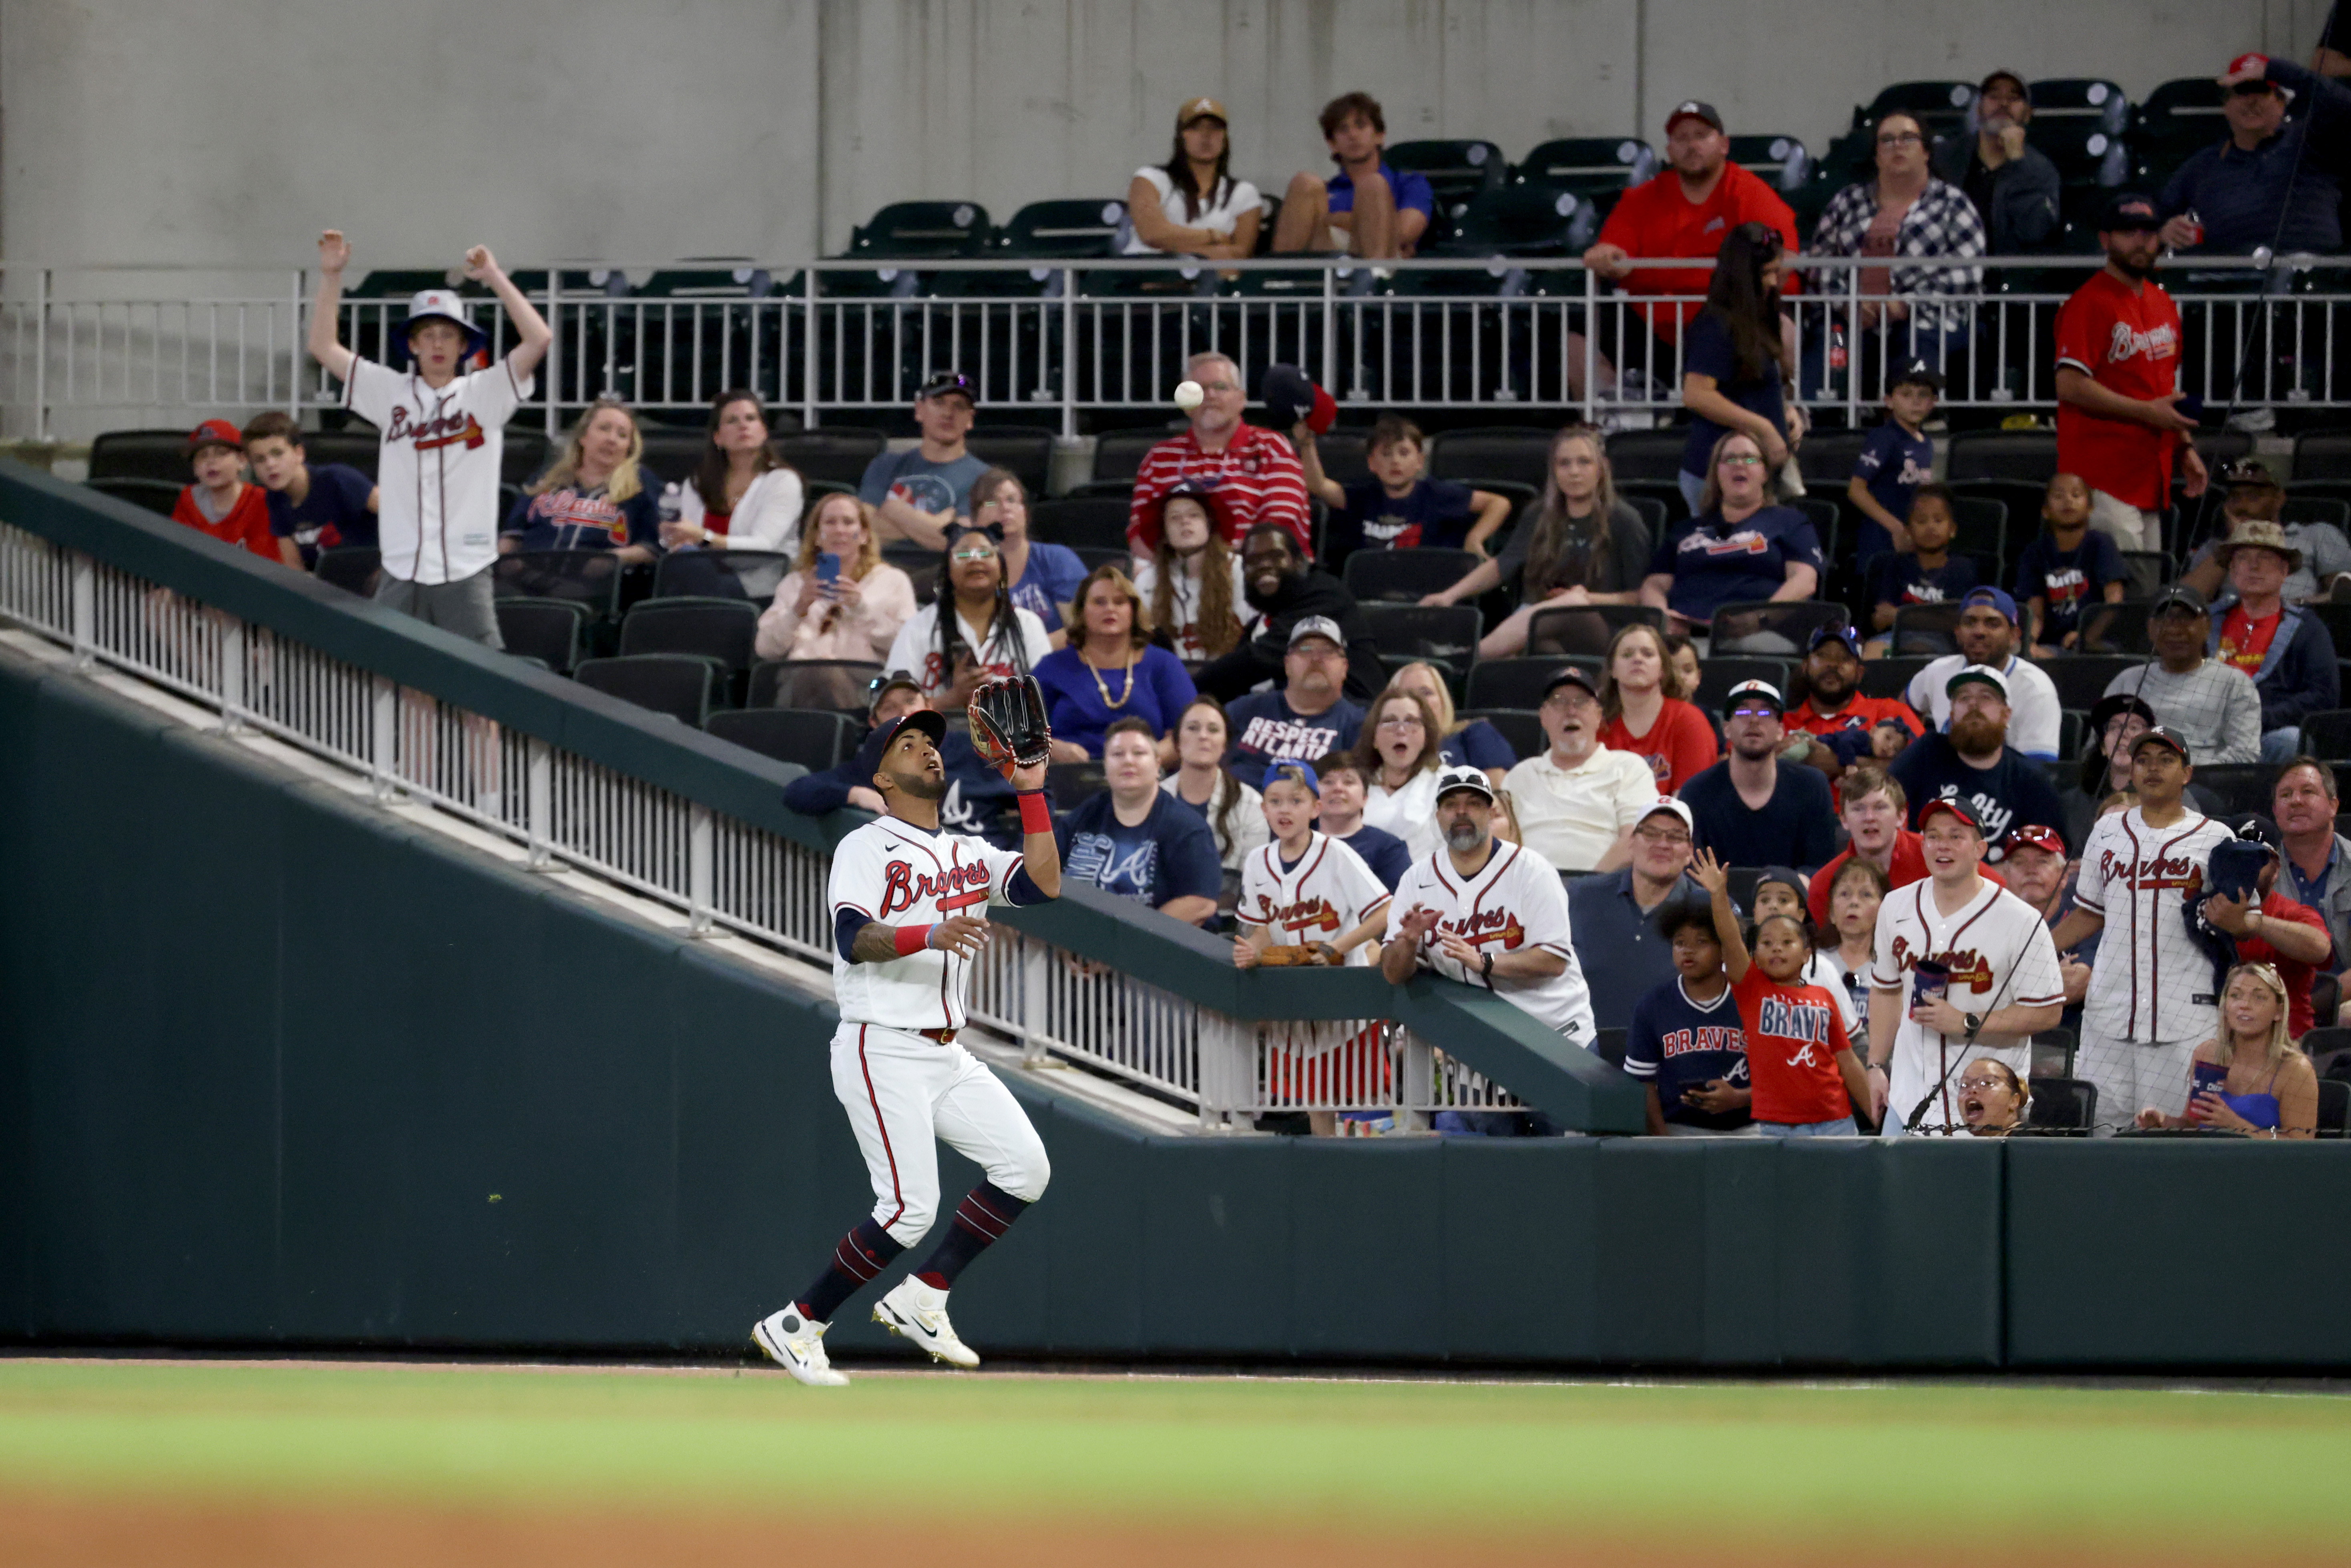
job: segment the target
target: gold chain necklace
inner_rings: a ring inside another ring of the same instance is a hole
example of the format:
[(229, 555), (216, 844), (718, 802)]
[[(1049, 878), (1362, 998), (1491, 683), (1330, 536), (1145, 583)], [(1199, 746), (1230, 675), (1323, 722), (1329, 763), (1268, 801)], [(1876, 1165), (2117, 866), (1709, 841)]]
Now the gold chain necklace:
[(1116, 699), (1113, 698), (1100, 671), (1087, 657), (1083, 650), (1079, 651), (1081, 661), (1092, 675), (1105, 707), (1112, 710), (1122, 708), (1133, 695), (1135, 661), (1134, 650), (1130, 647), (1125, 671), (1126, 677), (1123, 690)]

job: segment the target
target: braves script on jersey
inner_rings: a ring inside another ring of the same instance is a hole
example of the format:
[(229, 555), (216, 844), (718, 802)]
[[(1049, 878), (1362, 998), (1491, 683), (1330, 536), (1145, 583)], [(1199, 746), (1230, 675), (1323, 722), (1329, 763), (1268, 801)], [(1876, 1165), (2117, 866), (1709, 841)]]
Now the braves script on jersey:
[[(950, 832), (933, 832), (886, 816), (862, 827), (841, 841), (833, 855), (827, 898), (840, 926), (844, 912), (889, 925), (935, 925), (957, 916), (977, 917), (987, 905), (1012, 904), (1011, 881), (1024, 862), (1020, 852), (995, 850), (981, 840)], [(901, 1031), (961, 1028), (972, 961), (943, 949), (928, 949), (885, 962), (850, 964), (836, 944), (832, 965), (838, 1009), (844, 1022), (872, 1024)]]
[[(2182, 330), (2177, 307), (2160, 285), (2144, 280), (2137, 289), (2101, 268), (2067, 300), (2058, 315), (2056, 340), (2059, 367), (2078, 370), (2106, 389), (2136, 400), (2158, 400), (2176, 389)], [(2136, 421), (2110, 418), (2061, 401), (2057, 416), (2059, 469), (2078, 474), (2091, 486), (2133, 506), (2148, 508), (2167, 506), (2176, 436)]]
[(2203, 890), (2210, 849), (2232, 837), (2228, 827), (2192, 811), (2165, 828), (2149, 827), (2138, 807), (2099, 819), (2085, 846), (2074, 893), (2075, 903), (2106, 921), (2084, 1007), (2083, 1038), (2140, 1043), (2199, 1040), (2216, 1027), (2217, 1002), (2210, 956), (2190, 928), (2187, 901)]
[(463, 580), (488, 568), (496, 557), (504, 427), (533, 388), (531, 378), (516, 379), (507, 360), (455, 380), (436, 391), (418, 377), (357, 357), (344, 386), (344, 406), (377, 425), (380, 434), (378, 534), (383, 567), (394, 578), (429, 585)]
[(1588, 1046), (1595, 1037), (1589, 992), (1573, 946), (1567, 902), (1557, 873), (1544, 860), (1518, 845), (1495, 839), (1488, 861), (1474, 877), (1461, 878), (1445, 849), (1416, 860), (1402, 878), (1389, 906), (1388, 937), (1396, 935), (1404, 914), (1418, 906), (1438, 914), (1438, 927), (1424, 940), (1422, 960), (1447, 977), (1486, 987), (1486, 980), (1438, 950), (1437, 933), (1454, 933), (1477, 950), (1503, 954), (1540, 948), (1565, 958), (1565, 967), (1558, 976), (1535, 979), (1495, 977), (1489, 988), (1571, 1040)]
[(1945, 915), (1937, 905), (1932, 881), (1920, 879), (1890, 894), (1880, 904), (1870, 977), (1873, 987), (1904, 993), (1902, 1014), (1888, 1067), (1887, 1134), (1896, 1134), (1930, 1090), (1937, 1097), (1920, 1123), (1923, 1129), (1959, 1124), (1958, 1082), (1968, 1059), (1996, 1056), (2022, 1076), (2029, 1072), (2029, 1041), (2011, 1035), (1982, 1034), (1971, 1048), (1962, 1037), (1945, 1035), (1910, 1019), (1908, 997), (1917, 963), (1924, 957), (1950, 967), (1948, 1002), (1963, 1013), (1987, 1014), (1998, 1009), (2063, 1002), (2063, 977), (2048, 927), (2040, 915), (2022, 900), (1988, 881), (1957, 914)]
[[(1246, 859), (1237, 917), (1245, 925), (1268, 930), (1274, 946), (1297, 946), (1333, 940), (1376, 915), (1391, 901), (1389, 893), (1351, 847), (1315, 832), (1296, 864), (1284, 867), (1279, 843), (1269, 844)], [(1369, 964), (1374, 954), (1368, 942), (1347, 955), (1350, 964)]]

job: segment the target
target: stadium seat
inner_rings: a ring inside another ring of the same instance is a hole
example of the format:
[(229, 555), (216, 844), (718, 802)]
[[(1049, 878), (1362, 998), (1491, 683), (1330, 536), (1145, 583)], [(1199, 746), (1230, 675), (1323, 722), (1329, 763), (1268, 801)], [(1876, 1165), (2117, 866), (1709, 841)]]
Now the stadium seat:
[(2035, 1031), (2031, 1040), (2029, 1074), (2032, 1080), (2071, 1078), (2078, 1042), (2076, 1031), (2060, 1027)]
[(995, 260), (1104, 258), (1118, 254), (1119, 242), (1129, 218), (1124, 201), (1113, 198), (1064, 198), (1029, 203), (987, 238), (985, 254)]
[(2031, 85), (2032, 112), (2029, 143), (2052, 160), (2065, 183), (2105, 188), (2124, 184), (2131, 168), (2125, 138), (2131, 125), (2130, 104), (2119, 85), (2103, 78), (2061, 78), (2035, 81)]
[(1823, 497), (1832, 498), (1841, 495), (1853, 476), (1855, 464), (1868, 437), (1868, 432), (1817, 430), (1808, 433), (1796, 451), (1799, 471), (1809, 486), (1818, 486)]
[(2172, 578), (2172, 562), (2168, 555), (2159, 551), (2123, 551), (2122, 557), (2130, 575), (2126, 597), (2133, 600), (2152, 599)]
[(1892, 84), (1881, 89), (1868, 106), (1856, 109), (1851, 128), (1854, 131), (1873, 131), (1877, 122), (1887, 113), (1903, 112), (1918, 120), (1930, 139), (1963, 130), (1971, 110), (1977, 92), (1974, 83), (1950, 80), (1917, 80)]
[(2351, 431), (2308, 432), (2295, 438), (2290, 476), (2294, 481), (2327, 480), (2351, 480)]
[(1663, 500), (1652, 494), (1635, 494), (1618, 488), (1617, 498), (1629, 506), (1638, 514), (1649, 539), (1653, 542), (1662, 537), (1667, 528), (1669, 518), (1667, 507)]
[(2247, 764), (2208, 764), (2194, 768), (2192, 784), (2213, 799), (2220, 816), (2266, 811), (2270, 809), (2275, 766), (2258, 762)]
[(824, 771), (847, 759), (855, 750), (860, 726), (840, 713), (784, 708), (761, 708), (711, 713), (705, 723), (707, 733), (778, 761), (797, 764), (811, 772)]
[(188, 430), (152, 428), (103, 432), (92, 439), (86, 473), (89, 480), (142, 479), (172, 483), (175, 491), (192, 482), (193, 473), (186, 447)]
[(846, 714), (862, 720), (871, 707), (873, 684), (884, 672), (880, 663), (841, 660), (760, 660), (751, 667), (744, 706), (747, 708), (784, 708)]
[(508, 597), (494, 601), (497, 625), (506, 651), (517, 656), (538, 659), (555, 674), (570, 675), (583, 651), (590, 617), (585, 607), (572, 601)]
[(773, 444), (780, 461), (799, 473), (804, 480), (828, 480), (856, 487), (872, 461), (886, 450), (886, 441), (881, 430), (860, 427), (827, 425), (778, 438)]
[(1663, 538), (1672, 525), (1689, 515), (1689, 507), (1677, 480), (1628, 478), (1617, 474), (1613, 480), (1618, 497), (1641, 512), (1653, 541)]
[(318, 580), (329, 583), (362, 597), (372, 597), (381, 570), (381, 554), (377, 545), (336, 547), (319, 551), (314, 566), (314, 575)]
[[(1571, 256), (1587, 248), (1597, 235), (1600, 218), (1590, 198), (1573, 192), (1536, 185), (1510, 185), (1485, 191), (1465, 204), (1447, 238), (1418, 247), (1422, 256), (1531, 257)], [(1436, 291), (1458, 290), (1471, 275), (1456, 272), (1420, 275)]]
[(1861, 688), (1863, 695), (1878, 698), (1903, 698), (1912, 679), (1932, 661), (1930, 656), (1896, 654), (1865, 662), (1863, 667)]
[[(1843, 604), (1814, 600), (1805, 601), (1727, 602), (1718, 608), (1711, 622), (1708, 664), (1720, 654), (1757, 654), (1801, 661), (1808, 651), (1812, 633), (1820, 627), (1842, 627), (1849, 624), (1849, 613)], [(1774, 681), (1785, 694), (1786, 685)]]
[(1615, 433), (1607, 437), (1606, 445), (1612, 476), (1620, 485), (1628, 480), (1660, 481), (1674, 485), (1677, 498), (1679, 495), (1677, 479), (1688, 433), (1681, 428)]
[(594, 616), (616, 618), (622, 564), (611, 550), (580, 550), (525, 551), (499, 556), (493, 564), (493, 583), (496, 595), (571, 600), (581, 604)]
[(2131, 136), (2137, 181), (2156, 188), (2195, 152), (2220, 141), (2227, 132), (2222, 108), (2222, 89), (2209, 76), (2163, 81), (2143, 100), (2134, 119)]
[(2097, 1090), (2095, 1084), (2082, 1078), (2034, 1078), (2031, 1082), (2025, 1125), (2043, 1133), (2071, 1133), (2085, 1136), (2096, 1120)]
[(1390, 143), (1381, 154), (1383, 162), (1400, 172), (1417, 172), (1426, 178), (1441, 207), (1468, 204), (1503, 186), (1510, 166), (1500, 148), (1492, 142), (1472, 140), (1449, 141), (1433, 140)]
[(941, 552), (910, 541), (894, 541), (882, 546), (882, 558), (907, 573), (912, 582), (919, 607), (930, 604), (937, 595), (939, 571), (944, 558)]
[(1481, 720), (1492, 726), (1520, 758), (1524, 759), (1545, 753), (1549, 744), (1536, 712), (1521, 709), (1489, 708), (1458, 710), (1456, 717), (1464, 723)]
[(1510, 172), (1514, 183), (1541, 184), (1599, 199), (1609, 204), (1625, 190), (1653, 176), (1660, 166), (1656, 152), (1647, 142), (1635, 138), (1589, 137), (1557, 140), (1536, 146)]
[(502, 437), (501, 484), (526, 485), (535, 480), (550, 464), (552, 457), (551, 442), (543, 431), (518, 427), (510, 422)]
[(1075, 548), (1083, 547), (1124, 551), (1129, 504), (1124, 497), (1092, 496), (1035, 501), (1029, 508), (1029, 533), (1033, 539)]
[(2334, 1078), (2322, 1078), (2318, 1083), (2318, 1100), (2314, 1120), (2314, 1136), (2323, 1139), (2341, 1139), (2346, 1136), (2346, 1129), (2351, 1129), (2351, 1083)]
[[(2089, 712), (2103, 695), (2108, 684), (2120, 673), (2143, 667), (2147, 662), (2145, 657), (2114, 654), (2075, 653), (2037, 662), (2037, 667), (2049, 677), (2058, 695), (2060, 707)], [(2202, 781), (2203, 768), (2198, 768), (2198, 782)]]
[(1133, 558), (1130, 550), (1123, 545), (1113, 549), (1085, 546), (1069, 547), (1083, 564), (1089, 573), (1104, 565), (1116, 565), (1132, 574)]
[(2327, 762), (2351, 762), (2351, 710), (2335, 709), (2307, 715), (2302, 721), (2303, 750)]
[(693, 476), (708, 440), (702, 428), (688, 429), (641, 423), (640, 430), (643, 449), (640, 465), (653, 476), (645, 487), (657, 491), (666, 484), (682, 484)]
[(1994, 570), (1982, 580), (2003, 585), (2008, 583), (2007, 567), (2011, 559), (2007, 504), (2001, 500), (1981, 496), (1956, 496), (1953, 509), (1955, 531), (1951, 549), (1955, 553), (1990, 559)]
[(171, 517), (176, 509), (179, 496), (189, 481), (123, 476), (87, 480), (89, 488), (167, 518)]
[(2043, 486), (2056, 473), (2056, 442), (2053, 431), (1982, 431), (1956, 433), (1948, 443), (1947, 472), (1951, 482), (1988, 479), (2026, 480)]
[(692, 655), (656, 653), (585, 660), (575, 669), (575, 677), (582, 685), (674, 718), (692, 727), (702, 728), (709, 714), (717, 673), (712, 662)]
[(2351, 649), (2351, 605), (2321, 600), (2306, 606), (2311, 614), (2325, 627), (2340, 657), (2346, 649)]
[(1545, 685), (1564, 665), (1574, 664), (1598, 674), (1602, 664), (1598, 657), (1551, 656), (1480, 660), (1470, 670), (1464, 710), (1485, 711), (1499, 708), (1532, 712), (1540, 708)]
[(1588, 1049), (1613, 1066), (1622, 1069), (1628, 1030), (1623, 1027), (1595, 1029), (1593, 1040)]
[(1070, 812), (1086, 800), (1108, 789), (1107, 778), (1099, 759), (1082, 762), (1050, 764), (1047, 770), (1046, 787), (1049, 798), (1056, 812)]
[(1007, 425), (988, 428), (976, 428), (967, 434), (967, 446), (971, 455), (992, 466), (1007, 468), (1019, 477), (1032, 505), (1047, 494), (1055, 437), (1051, 430), (1036, 426)]
[(1719, 655), (1707, 657), (1702, 663), (1698, 690), (1689, 700), (1707, 712), (1717, 712), (1732, 687), (1749, 680), (1767, 681), (1785, 696), (1789, 693), (1792, 661), (1761, 656)]
[(1466, 550), (1422, 548), (1406, 550), (1386, 549), (1359, 549), (1347, 558), (1343, 581), (1360, 602), (1366, 605), (1377, 601), (1416, 605), (1423, 596), (1447, 589), (1479, 564), (1480, 558)]
[(1430, 438), (1426, 470), (1432, 477), (1459, 481), (1509, 481), (1541, 488), (1548, 478), (1549, 455), (1555, 432), (1541, 428), (1491, 427), (1446, 431)]
[(1662, 632), (1665, 624), (1664, 612), (1649, 605), (1566, 605), (1539, 610), (1529, 619), (1526, 652), (1529, 655), (1581, 655), (1604, 658), (1615, 635), (1626, 624), (1647, 624)]
[(697, 655), (711, 660), (721, 672), (729, 696), (738, 700), (742, 684), (751, 665), (758, 612), (745, 601), (728, 599), (673, 598), (646, 600), (630, 608), (621, 625), (618, 651), (622, 656), (658, 653)]
[(1774, 186), (1782, 195), (1801, 190), (1811, 179), (1815, 166), (1803, 142), (1796, 137), (1770, 134), (1747, 134), (1729, 137), (1729, 159)]
[(315, 467), (337, 463), (354, 468), (373, 480), (377, 476), (381, 447), (380, 436), (372, 426), (357, 421), (340, 430), (306, 433), (302, 438), (306, 463)]
[(2343, 530), (2351, 530), (2351, 501), (2336, 497), (2315, 495), (2288, 495), (2283, 500), (2280, 518), (2282, 523), (2324, 524)]
[[(983, 256), (992, 225), (986, 209), (976, 203), (958, 201), (909, 201), (884, 205), (865, 225), (855, 226), (841, 259), (896, 262), (944, 259), (977, 259)], [(851, 282), (857, 274), (830, 273), (820, 275), (820, 291), (872, 292), (865, 285)], [(897, 277), (876, 277), (885, 293), (903, 273), (893, 267), (879, 269)]]
[(1963, 607), (1954, 602), (1897, 605), (1891, 632), (1891, 653), (1923, 662), (1958, 652), (1956, 632)]
[(1131, 492), (1144, 455), (1153, 445), (1179, 433), (1171, 427), (1147, 430), (1122, 431), (1105, 434), (1097, 438), (1088, 493), (1093, 493), (1092, 486), (1116, 486)]
[(2091, 654), (2123, 654), (2144, 659), (2151, 649), (2148, 630), (2150, 601), (2127, 599), (2115, 603), (2097, 602), (2083, 608), (2078, 653)]
[(743, 599), (762, 609), (771, 601), (777, 587), (791, 569), (794, 557), (782, 552), (753, 550), (684, 549), (665, 553), (656, 563), (653, 599), (692, 598)]
[(1380, 654), (1393, 666), (1416, 660), (1428, 662), (1440, 671), (1458, 697), (1461, 694), (1466, 674), (1473, 662), (1481, 630), (1479, 613), (1474, 605), (1425, 606), (1415, 603), (1365, 601), (1359, 608)]

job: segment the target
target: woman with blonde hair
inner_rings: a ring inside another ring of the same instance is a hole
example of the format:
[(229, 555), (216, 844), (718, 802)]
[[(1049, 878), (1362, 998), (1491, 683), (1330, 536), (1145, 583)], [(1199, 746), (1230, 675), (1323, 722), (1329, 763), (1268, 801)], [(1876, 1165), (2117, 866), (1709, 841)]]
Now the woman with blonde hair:
[(640, 465), (643, 443), (636, 420), (627, 406), (616, 399), (601, 398), (590, 404), (571, 431), (564, 449), (515, 504), (501, 531), (499, 552), (591, 549), (611, 549), (624, 562), (651, 562), (657, 553), (658, 499), (645, 488)]
[(904, 570), (882, 560), (869, 510), (854, 496), (832, 492), (819, 501), (801, 537), (794, 570), (780, 582), (773, 601), (760, 617), (755, 640), (755, 654), (763, 659), (880, 661), (917, 608), (914, 588)]
[(1437, 787), (1443, 766), (1441, 725), (1426, 699), (1418, 693), (1392, 685), (1366, 710), (1356, 756), (1367, 786), (1363, 821), (1404, 841), (1415, 860), (1435, 852), (1441, 841), (1436, 823)]
[(1432, 664), (1416, 660), (1399, 668), (1391, 678), (1390, 688), (1416, 693), (1427, 703), (1437, 721), (1442, 758), (1445, 764), (1479, 767), (1498, 783), (1520, 759), (1505, 737), (1485, 719), (1466, 720), (1458, 718), (1448, 689)]
[(2311, 1060), (2294, 1045), (2288, 1033), (2289, 994), (2278, 969), (2267, 963), (2241, 963), (2230, 971), (2221, 991), (2220, 1032), (2196, 1048), (2191, 1062), (2189, 1091), (2185, 1116), (2169, 1116), (2155, 1106), (2140, 1110), (2137, 1120), (2140, 1128), (2199, 1127), (2272, 1138), (2312, 1139), (2315, 1134), (2318, 1081)]
[(1649, 765), (1660, 794), (1669, 795), (1719, 759), (1720, 748), (1704, 714), (1690, 703), (1663, 632), (1649, 624), (1635, 623), (1621, 627), (1611, 640), (1603, 670), (1602, 695), (1604, 723), (1598, 737), (1604, 747), (1637, 754)]
[(1170, 733), (1197, 695), (1190, 676), (1172, 653), (1151, 643), (1151, 617), (1134, 584), (1117, 563), (1104, 563), (1088, 574), (1077, 587), (1068, 645), (1045, 656), (1034, 668), (1053, 734), (1052, 755), (1055, 761), (1082, 761), (1100, 757), (1107, 727), (1123, 718), (1142, 718), (1156, 736), (1163, 768), (1174, 760), (1176, 748)]
[(1539, 610), (1561, 606), (1638, 602), (1653, 545), (1638, 513), (1615, 496), (1603, 434), (1591, 426), (1573, 425), (1553, 438), (1543, 491), (1524, 509), (1501, 554), (1475, 567), (1449, 588), (1425, 597), (1421, 603), (1449, 606), (1517, 581), (1518, 610), (1485, 635), (1478, 649), (1480, 658), (1508, 657), (1525, 652), (1530, 621)]

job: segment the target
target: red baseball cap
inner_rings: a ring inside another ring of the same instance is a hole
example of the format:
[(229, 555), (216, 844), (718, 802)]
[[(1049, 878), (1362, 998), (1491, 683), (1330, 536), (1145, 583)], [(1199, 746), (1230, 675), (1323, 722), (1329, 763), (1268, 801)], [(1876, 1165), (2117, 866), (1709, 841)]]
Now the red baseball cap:
[(2063, 836), (2054, 829), (2044, 825), (2030, 824), (2012, 828), (2001, 842), (2003, 859), (2018, 848), (2032, 847), (2052, 853), (2064, 860), (2068, 853)]
[(226, 420), (215, 418), (203, 421), (189, 434), (185, 450), (191, 455), (204, 446), (218, 445), (242, 452), (245, 446), (239, 429)]
[(1985, 833), (1982, 821), (1970, 803), (1955, 797), (1938, 797), (1927, 801), (1920, 809), (1916, 830), (1923, 833), (1931, 817), (1940, 813), (1948, 813), (1957, 818), (1975, 831), (1980, 838)]

